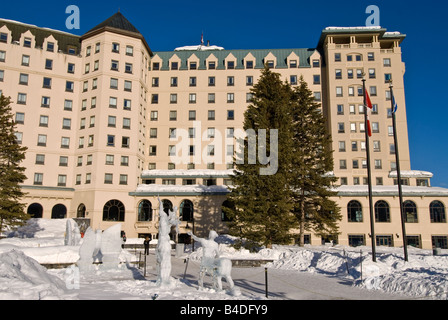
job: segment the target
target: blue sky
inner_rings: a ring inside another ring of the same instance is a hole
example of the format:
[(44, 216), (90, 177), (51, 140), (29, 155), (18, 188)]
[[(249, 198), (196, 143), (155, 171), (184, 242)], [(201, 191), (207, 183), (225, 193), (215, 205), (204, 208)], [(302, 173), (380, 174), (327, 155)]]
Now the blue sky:
[[(368, 16), (365, 12), (368, 5), (377, 5), (380, 10), (380, 25), (390, 31), (399, 31), (407, 35), (403, 45), (403, 59), (406, 64), (405, 84), (409, 135), (412, 169), (434, 172), (433, 186), (448, 187), (448, 143), (445, 137), (447, 128), (448, 107), (444, 103), (447, 67), (442, 54), (448, 52), (446, 35), (443, 31), (448, 5), (441, 1), (428, 0), (423, 2), (387, 1), (301, 1), (267, 0), (189, 1), (71, 1), (23, 1), (7, 1), (3, 3), (0, 17), (70, 32), (81, 35), (119, 10), (128, 18), (145, 37), (153, 51), (170, 51), (179, 46), (199, 44), (202, 31), (206, 40), (228, 49), (309, 48), (316, 46), (322, 30), (328, 26), (363, 26)], [(68, 15), (65, 11), (66, 7), (73, 4), (80, 8), (80, 30), (67, 30), (65, 24)]]

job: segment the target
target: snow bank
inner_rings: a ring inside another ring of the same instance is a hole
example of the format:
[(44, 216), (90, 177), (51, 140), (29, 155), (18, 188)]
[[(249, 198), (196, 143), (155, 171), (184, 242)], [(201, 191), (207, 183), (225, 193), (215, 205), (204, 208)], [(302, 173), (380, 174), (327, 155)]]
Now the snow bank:
[(370, 290), (377, 290), (390, 293), (444, 300), (448, 299), (448, 255), (433, 256), (431, 251), (409, 248), (409, 262), (404, 262), (402, 248), (390, 248), (382, 247), (378, 249), (376, 262), (372, 262), (371, 249), (366, 247), (354, 248), (339, 246), (333, 247), (314, 247), (281, 249), (279, 259), (267, 265), (267, 267), (288, 270), (295, 270), (303, 272), (318, 273), (353, 280), (353, 285)]
[(76, 296), (67, 292), (65, 283), (55, 276), (48, 274), (46, 269), (37, 262), (20, 251), (13, 250), (6, 253), (0, 254), (0, 300), (10, 300), (14, 299), (27, 300), (59, 300), (74, 299)]

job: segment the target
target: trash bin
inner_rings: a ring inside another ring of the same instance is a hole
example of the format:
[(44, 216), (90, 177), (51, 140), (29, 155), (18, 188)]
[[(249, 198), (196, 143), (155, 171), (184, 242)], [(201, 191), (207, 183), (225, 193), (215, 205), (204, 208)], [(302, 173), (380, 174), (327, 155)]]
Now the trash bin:
[(176, 243), (176, 257), (178, 258), (183, 256), (184, 254), (184, 252), (185, 244), (181, 243), (183, 244), (178, 243), (177, 245)]
[(438, 256), (441, 255), (441, 248), (434, 248), (433, 250), (433, 254), (434, 256)]

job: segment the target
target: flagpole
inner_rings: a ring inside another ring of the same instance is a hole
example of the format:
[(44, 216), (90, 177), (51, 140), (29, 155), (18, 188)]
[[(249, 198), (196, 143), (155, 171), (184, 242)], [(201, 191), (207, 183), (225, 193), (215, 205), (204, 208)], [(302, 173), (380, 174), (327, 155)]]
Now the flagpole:
[(368, 117), (367, 113), (368, 111), (366, 97), (366, 92), (365, 77), (364, 74), (362, 79), (363, 85), (364, 109), (365, 127), (365, 138), (367, 158), (368, 183), (368, 188), (369, 206), (370, 214), (371, 232), (372, 258), (373, 262), (376, 262), (376, 241), (374, 225), (373, 199), (371, 171), (370, 154), (368, 126)]
[(396, 165), (398, 185), (399, 197), (400, 207), (400, 211), (402, 230), (403, 243), (404, 253), (404, 260), (408, 263), (407, 239), (405, 223), (405, 216), (402, 189), (401, 174), (399, 154), (398, 145), (397, 130), (396, 119), (395, 100), (393, 92), (393, 86), (391, 80), (389, 85), (390, 89), (391, 99), (391, 107), (393, 123), (394, 141), (395, 149)]

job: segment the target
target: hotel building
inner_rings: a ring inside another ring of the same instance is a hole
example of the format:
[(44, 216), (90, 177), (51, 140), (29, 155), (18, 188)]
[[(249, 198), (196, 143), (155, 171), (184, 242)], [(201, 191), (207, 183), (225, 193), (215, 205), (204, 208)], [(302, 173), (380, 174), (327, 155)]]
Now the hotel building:
[[(226, 218), (222, 213), (233, 171), (232, 158), (237, 150), (236, 139), (242, 132), (244, 113), (251, 100), (250, 89), (257, 81), (265, 64), (294, 86), (302, 75), (322, 107), (333, 142), (335, 167), (334, 174), (339, 180), (335, 200), (341, 208), (340, 234), (332, 238), (337, 244), (357, 246), (371, 244), (362, 82), (363, 74), (373, 105), (370, 119), (372, 124), (371, 153), (376, 244), (388, 246), (402, 246), (402, 242), (389, 83), (393, 79), (394, 95), (399, 107), (397, 119), (408, 245), (428, 249), (435, 247), (448, 248), (448, 230), (446, 218), (448, 190), (431, 186), (432, 173), (412, 170), (408, 142), (404, 77), (405, 69), (400, 46), (406, 35), (381, 28), (328, 28), (323, 30), (316, 48), (251, 50), (228, 50), (207, 44), (190, 47), (181, 47), (169, 52), (153, 52), (142, 34), (120, 13), (116, 14), (81, 36), (0, 18), (0, 93), (11, 98), (16, 121), (17, 141), (28, 148), (25, 163), (27, 179), (23, 185), (28, 213), (34, 217), (86, 219), (93, 229), (105, 229), (119, 222), (128, 237), (157, 236), (159, 197), (165, 209), (176, 210), (182, 221), (178, 242), (188, 241), (187, 232), (192, 230), (200, 236), (206, 236), (212, 227), (219, 233), (226, 233)], [(328, 240), (308, 232), (305, 240), (314, 246)]]

